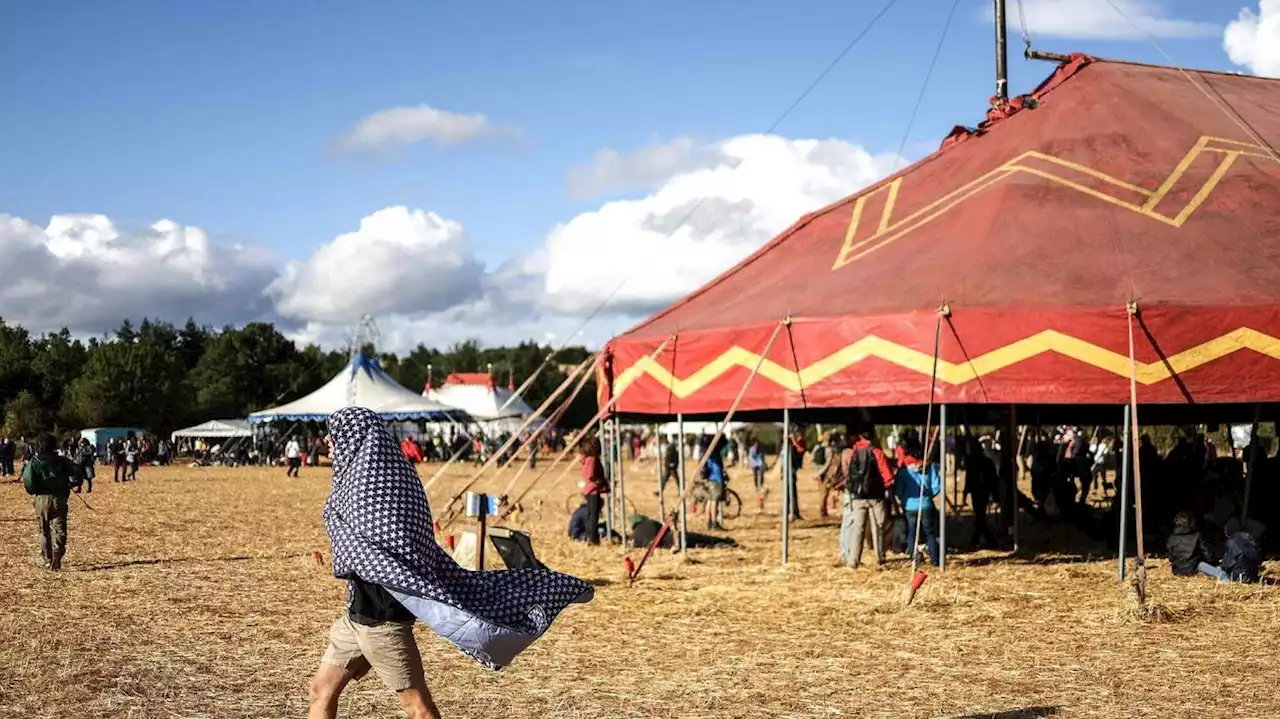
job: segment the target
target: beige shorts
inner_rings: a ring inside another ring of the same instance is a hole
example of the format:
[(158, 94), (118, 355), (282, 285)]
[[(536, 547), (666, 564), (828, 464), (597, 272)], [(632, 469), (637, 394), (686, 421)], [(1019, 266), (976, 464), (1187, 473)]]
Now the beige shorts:
[(411, 622), (389, 622), (374, 626), (366, 626), (353, 622), (345, 612), (331, 627), (327, 647), (321, 659), (322, 663), (346, 669), (358, 680), (372, 668), (387, 686), (397, 692), (425, 683), (420, 653), (413, 635)]

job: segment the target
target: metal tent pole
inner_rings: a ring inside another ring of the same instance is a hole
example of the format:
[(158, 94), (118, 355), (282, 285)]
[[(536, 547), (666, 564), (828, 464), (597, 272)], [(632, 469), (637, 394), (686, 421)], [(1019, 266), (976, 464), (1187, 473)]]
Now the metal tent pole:
[(684, 431), (683, 414), (677, 414), (677, 444), (678, 467), (677, 478), (680, 506), (678, 510), (679, 514), (679, 548), (682, 553), (687, 552), (687, 503), (685, 493), (686, 487), (685, 474)]
[(996, 103), (1003, 104), (1008, 101), (1007, 46), (1007, 23), (1006, 0), (995, 0), (996, 59)]
[(620, 421), (615, 419), (615, 432), (616, 436), (615, 449), (617, 460), (617, 475), (618, 497), (617, 523), (620, 531), (622, 551), (627, 552), (629, 518), (627, 514), (626, 506), (624, 460), (622, 446), (622, 435)]
[(615, 478), (612, 465), (613, 456), (608, 441), (609, 436), (606, 428), (610, 421), (606, 420), (600, 423), (598, 430), (598, 436), (600, 441), (602, 458), (608, 463), (610, 488), (608, 500), (605, 504), (606, 537), (608, 542), (612, 542), (613, 530), (613, 492), (612, 483)]
[[(939, 407), (939, 447), (940, 451), (939, 464), (940, 475), (942, 484), (941, 489), (941, 515), (939, 531), (939, 542), (940, 546), (939, 559), (939, 570), (945, 570), (947, 550), (947, 491), (946, 487), (947, 479), (947, 405), (942, 403)], [(926, 463), (929, 458), (925, 458)]]
[(666, 517), (664, 490), (665, 453), (661, 436), (658, 429), (659, 425), (655, 425), (654, 434), (654, 439), (656, 450), (656, 468), (658, 488), (659, 517)]
[(1131, 439), (1130, 426), (1130, 405), (1125, 405), (1124, 410), (1123, 451), (1121, 455), (1121, 480), (1119, 538), (1118, 579), (1123, 582), (1126, 574), (1126, 549), (1130, 475), (1129, 469), (1130, 459), (1130, 443)]
[(1005, 458), (1005, 466), (1012, 468), (1011, 474), (1011, 495), (1010, 500), (1012, 515), (1013, 547), (1015, 554), (1019, 549), (1019, 490), (1018, 483), (1019, 475), (1017, 469), (1016, 457), (1010, 456), (1010, 451), (1018, 451), (1012, 444), (1013, 435), (1017, 426), (1017, 418), (1016, 405), (1010, 405), (1009, 419), (1007, 424), (1006, 439), (1002, 448)]
[(782, 553), (781, 558), (782, 565), (787, 565), (789, 558), (789, 521), (791, 509), (789, 501), (790, 497), (789, 485), (791, 468), (790, 431), (790, 424), (789, 409), (783, 408), (783, 423), (779, 462), (781, 470), (782, 507), (781, 542)]
[(1258, 455), (1262, 450), (1258, 435), (1259, 426), (1261, 415), (1261, 405), (1256, 403), (1250, 439), (1250, 456), (1248, 462), (1242, 510), (1240, 519), (1242, 523), (1247, 523), (1249, 516), (1249, 509)]

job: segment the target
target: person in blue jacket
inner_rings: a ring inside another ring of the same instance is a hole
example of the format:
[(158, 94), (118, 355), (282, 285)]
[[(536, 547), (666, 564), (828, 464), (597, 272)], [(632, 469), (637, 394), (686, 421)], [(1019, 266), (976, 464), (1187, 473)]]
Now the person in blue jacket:
[(915, 541), (916, 525), (920, 523), (921, 533), (926, 542), (931, 563), (935, 566), (939, 566), (938, 513), (933, 498), (941, 492), (941, 482), (936, 463), (923, 464), (921, 460), (923, 453), (917, 439), (899, 447), (899, 468), (895, 476), (895, 492), (904, 509), (909, 543)]

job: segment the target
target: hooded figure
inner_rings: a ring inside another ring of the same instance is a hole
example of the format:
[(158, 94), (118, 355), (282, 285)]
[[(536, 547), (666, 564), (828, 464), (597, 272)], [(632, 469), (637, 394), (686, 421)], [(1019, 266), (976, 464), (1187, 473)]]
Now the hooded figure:
[(333, 486), (323, 514), (333, 551), (333, 575), (340, 579), (356, 579), (385, 588), (402, 606), (462, 651), (490, 669), (501, 669), (549, 628), (552, 621), (568, 604), (590, 602), (594, 589), (583, 580), (543, 569), (482, 572), (464, 569), (436, 543), (428, 500), (419, 476), (375, 413), (362, 407), (346, 407), (330, 415), (328, 422), (332, 442)]

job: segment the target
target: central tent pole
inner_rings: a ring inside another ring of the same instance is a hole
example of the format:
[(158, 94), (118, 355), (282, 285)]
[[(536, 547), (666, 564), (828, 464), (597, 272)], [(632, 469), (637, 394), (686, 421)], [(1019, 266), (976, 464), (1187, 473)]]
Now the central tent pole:
[(660, 425), (654, 425), (654, 439), (657, 461), (655, 461), (658, 484), (658, 493), (659, 515), (665, 517), (666, 515), (665, 509), (664, 486), (665, 459), (666, 453), (663, 446), (662, 437), (660, 433)]
[(940, 546), (939, 559), (939, 570), (945, 570), (947, 550), (947, 491), (946, 487), (947, 467), (947, 404), (941, 404), (939, 408), (939, 445), (940, 451), (939, 466), (941, 481), (941, 516), (939, 532), (939, 542)]
[(1241, 516), (1241, 523), (1247, 524), (1249, 517), (1249, 509), (1259, 452), (1264, 452), (1259, 441), (1258, 432), (1261, 415), (1261, 405), (1256, 403), (1250, 438), (1250, 456), (1248, 461), (1244, 495)]
[(787, 565), (789, 557), (789, 521), (791, 509), (790, 504), (789, 477), (791, 470), (790, 429), (790, 422), (789, 409), (784, 407), (783, 412), (783, 423), (780, 447), (779, 465), (781, 469), (782, 506), (781, 543), (781, 565)]
[(1126, 557), (1127, 523), (1129, 511), (1130, 472), (1129, 471), (1131, 434), (1130, 429), (1130, 406), (1126, 404), (1124, 408), (1123, 450), (1121, 454), (1121, 485), (1119, 531), (1118, 579), (1123, 582), (1126, 572)]

